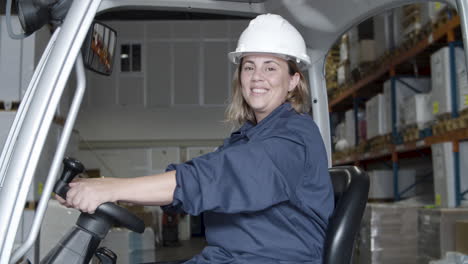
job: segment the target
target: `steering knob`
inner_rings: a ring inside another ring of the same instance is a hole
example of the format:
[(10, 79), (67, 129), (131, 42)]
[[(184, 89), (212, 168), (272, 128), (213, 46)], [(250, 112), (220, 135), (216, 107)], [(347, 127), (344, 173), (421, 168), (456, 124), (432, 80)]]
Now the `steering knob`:
[(63, 174), (62, 172), (61, 180), (65, 182), (70, 183), (73, 179), (77, 175), (83, 172), (84, 172), (85, 168), (83, 164), (79, 161), (70, 157), (65, 157), (63, 161), (64, 167)]
[(63, 169), (62, 173), (59, 180), (57, 182), (54, 187), (54, 192), (63, 198), (66, 199), (66, 193), (68, 192), (69, 188), (68, 184), (79, 174), (83, 172), (84, 172), (85, 168), (82, 163), (75, 159), (69, 157), (65, 157), (63, 161), (64, 166)]
[[(82, 227), (89, 228), (91, 227), (97, 230), (101, 228), (94, 228), (100, 225), (94, 223), (117, 223), (135, 232), (142, 233), (145, 227), (143, 221), (127, 210), (112, 203), (108, 202), (100, 205), (96, 210), (95, 215), (85, 214), (77, 223)], [(75, 159), (66, 156), (63, 161), (64, 166), (62, 174), (60, 178), (54, 186), (54, 192), (64, 199), (66, 199), (66, 195), (70, 188), (68, 185), (78, 174), (84, 172), (85, 168), (81, 162)], [(96, 233), (107, 233), (107, 228), (103, 228), (104, 232), (100, 232), (96, 231)]]

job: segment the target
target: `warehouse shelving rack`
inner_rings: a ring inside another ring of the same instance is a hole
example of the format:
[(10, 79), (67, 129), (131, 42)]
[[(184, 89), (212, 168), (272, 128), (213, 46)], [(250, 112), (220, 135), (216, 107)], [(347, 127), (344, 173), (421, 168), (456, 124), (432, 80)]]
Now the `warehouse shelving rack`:
[[(329, 110), (331, 114), (334, 110), (345, 110), (354, 108), (356, 146), (347, 157), (333, 160), (333, 166), (337, 165), (354, 164), (359, 165), (364, 163), (380, 161), (391, 159), (394, 181), (394, 198), (396, 201), (400, 200), (403, 193), (416, 186), (417, 182), (402, 191), (399, 190), (398, 183), (399, 159), (431, 154), (431, 145), (439, 143), (452, 142), (453, 146), (455, 187), (454, 185), (456, 197), (456, 206), (460, 205), (464, 195), (468, 192), (468, 190), (461, 190), (460, 183), (460, 165), (459, 142), (468, 139), (468, 128), (462, 128), (447, 132), (441, 135), (429, 135), (416, 141), (403, 143), (396, 127), (396, 115), (395, 86), (399, 77), (396, 73), (396, 68), (401, 64), (408, 61), (418, 55), (429, 49), (437, 42), (441, 42), (445, 38), (450, 50), (450, 76), (452, 99), (452, 109), (451, 118), (459, 118), (458, 108), (456, 83), (455, 58), (455, 47), (461, 46), (461, 42), (456, 41), (456, 32), (460, 27), (460, 16), (454, 16), (441, 25), (424, 37), (419, 39), (413, 43), (403, 51), (393, 53), (393, 56), (388, 56), (382, 60), (378, 68), (365, 76), (334, 97), (330, 98)], [(390, 76), (392, 95), (392, 143), (379, 149), (358, 154), (356, 151), (359, 143), (358, 135), (359, 131), (358, 120), (357, 116), (358, 106), (360, 100), (359, 95), (365, 89), (373, 83), (386, 76)]]

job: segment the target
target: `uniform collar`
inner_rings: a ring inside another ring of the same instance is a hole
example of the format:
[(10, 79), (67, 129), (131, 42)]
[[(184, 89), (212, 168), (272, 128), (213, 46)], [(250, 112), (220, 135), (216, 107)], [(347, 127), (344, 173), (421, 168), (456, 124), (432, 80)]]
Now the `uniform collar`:
[(249, 139), (255, 134), (267, 127), (272, 123), (272, 121), (276, 119), (276, 117), (280, 116), (283, 112), (291, 110), (292, 108), (291, 104), (289, 102), (285, 102), (274, 110), (258, 124), (255, 124), (249, 121), (248, 121), (240, 128), (238, 132), (242, 135), (246, 135)]

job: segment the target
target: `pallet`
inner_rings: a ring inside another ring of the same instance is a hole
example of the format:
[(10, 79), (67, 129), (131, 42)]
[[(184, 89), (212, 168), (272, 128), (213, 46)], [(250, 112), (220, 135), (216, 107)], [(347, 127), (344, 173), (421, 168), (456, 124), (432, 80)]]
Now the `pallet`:
[(436, 117), (437, 121), (433, 124), (432, 129), (433, 135), (438, 136), (448, 132), (454, 131), (455, 130), (468, 128), (468, 112), (465, 110), (460, 113), (460, 116), (456, 118), (452, 118), (450, 114), (448, 113), (441, 115)]
[(385, 134), (387, 135), (383, 135), (377, 136), (369, 140), (368, 139), (369, 149), (372, 152), (378, 151), (391, 146), (392, 145), (391, 134)]
[(419, 140), (420, 138), (420, 132), (418, 128), (417, 124), (413, 124), (408, 126), (402, 131), (403, 141), (405, 143), (407, 143)]

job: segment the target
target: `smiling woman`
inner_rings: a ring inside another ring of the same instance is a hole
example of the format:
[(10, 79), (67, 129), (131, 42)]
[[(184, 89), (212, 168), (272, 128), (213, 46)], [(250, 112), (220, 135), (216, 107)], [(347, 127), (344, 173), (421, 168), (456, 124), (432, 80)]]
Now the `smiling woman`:
[(292, 92), (296, 88), (300, 77), (296, 71), (293, 75), (289, 75), (288, 63), (283, 59), (269, 55), (257, 54), (259, 55), (248, 55), (242, 59), (240, 75), (243, 97), (254, 113), (257, 123), (259, 123), (275, 109), (285, 102), (288, 93)]
[[(204, 213), (207, 246), (202, 253), (187, 262), (191, 264), (200, 263), (262, 263), (315, 264), (322, 263), (325, 234), (333, 208), (333, 191), (328, 170), (327, 156), (320, 132), (309, 113), (308, 90), (300, 68), (305, 69), (310, 63), (302, 36), (288, 22), (278, 15), (267, 14), (256, 17), (241, 35), (236, 51), (229, 54), (232, 61), (239, 65), (234, 77), (232, 101), (227, 110), (227, 119), (241, 125), (216, 151), (199, 157), (182, 164), (169, 164), (166, 173), (144, 177), (120, 179), (113, 178), (80, 180), (72, 182), (64, 204), (92, 213), (99, 204), (109, 201), (127, 201), (143, 204), (164, 205), (164, 210), (177, 210), (193, 215)], [(259, 37), (262, 41), (267, 40), (269, 45), (258, 43)]]

